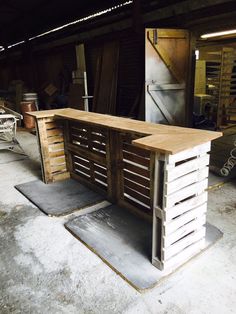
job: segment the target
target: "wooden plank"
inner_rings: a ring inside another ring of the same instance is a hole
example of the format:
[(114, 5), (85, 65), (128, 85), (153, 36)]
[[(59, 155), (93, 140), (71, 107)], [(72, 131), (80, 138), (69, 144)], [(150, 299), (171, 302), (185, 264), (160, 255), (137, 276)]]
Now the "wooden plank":
[(168, 155), (167, 158), (167, 162), (170, 163), (175, 163), (185, 159), (188, 159), (192, 157), (201, 155), (210, 151), (211, 146), (211, 142), (206, 142), (208, 143), (201, 144), (194, 147), (190, 149), (186, 150), (183, 151), (173, 155)]
[(63, 134), (63, 133), (62, 129), (56, 128), (57, 129), (53, 129), (47, 130), (47, 136), (50, 137), (55, 136), (59, 136)]
[(46, 125), (46, 129), (48, 130), (58, 128), (59, 124), (58, 126), (59, 121), (55, 122), (56, 121), (52, 122), (47, 122)]
[(91, 145), (92, 145), (92, 149), (94, 150), (98, 150), (102, 152), (106, 152), (106, 145), (101, 144), (96, 142), (92, 142)]
[[(160, 136), (159, 140), (155, 143), (155, 139), (154, 137), (153, 149), (160, 150), (165, 153), (170, 152), (171, 154), (194, 147), (195, 146), (212, 140), (221, 136), (221, 132), (216, 132), (186, 128), (149, 123), (126, 118), (117, 117), (90, 112), (86, 112), (74, 109), (67, 108), (63, 112), (55, 116), (60, 119), (68, 119), (74, 121), (86, 122), (89, 125), (99, 127), (106, 129), (111, 128), (109, 129), (125, 132), (141, 134), (139, 135), (141, 136), (154, 134)], [(133, 143), (143, 140), (146, 138), (141, 138), (133, 141)], [(160, 138), (162, 139), (160, 144)]]
[(88, 135), (88, 132), (87, 131), (79, 130), (72, 128), (69, 130), (70, 134), (73, 134), (74, 137), (83, 138), (87, 139)]
[(176, 217), (183, 214), (188, 211), (200, 206), (201, 205), (207, 202), (207, 192), (204, 192), (199, 195), (193, 197), (170, 208), (167, 208), (163, 210), (163, 213), (165, 221), (167, 222)]
[(208, 181), (206, 178), (205, 180), (192, 184), (170, 195), (164, 197), (163, 203), (165, 208), (172, 207), (177, 203), (183, 200), (196, 194), (199, 194), (205, 190), (208, 186)]
[(88, 139), (80, 137), (78, 137), (73, 134), (69, 135), (71, 136), (71, 143), (75, 145), (86, 147), (88, 147)]
[(85, 159), (81, 158), (80, 157), (73, 154), (72, 156), (74, 161), (74, 163), (79, 164), (88, 168), (89, 168), (89, 161)]
[(58, 143), (63, 143), (64, 141), (64, 139), (62, 135), (58, 135), (60, 136), (56, 136), (50, 137), (47, 139), (48, 143), (48, 145)]
[(144, 149), (140, 149), (140, 148), (128, 143), (124, 142), (123, 143), (123, 150), (129, 153), (132, 153), (139, 156), (149, 159), (150, 157), (150, 153), (149, 151)]
[(65, 163), (60, 165), (55, 165), (51, 166), (51, 171), (52, 173), (57, 172), (63, 172), (67, 171), (67, 168)]
[(102, 166), (95, 163), (94, 166), (94, 171), (100, 173), (105, 176), (107, 176), (107, 170), (104, 166), (103, 168)]
[(50, 144), (48, 147), (49, 148), (49, 152), (54, 152), (62, 150), (64, 150), (64, 142), (60, 143), (54, 144)]
[(72, 172), (71, 175), (72, 178), (87, 186), (92, 189), (105, 196), (106, 198), (106, 192), (104, 190), (104, 185), (102, 188), (100, 185), (93, 183), (89, 181), (89, 177), (84, 175), (80, 173), (78, 173)]
[(166, 195), (170, 195), (172, 193), (176, 192), (181, 189), (189, 185), (202, 180), (208, 177), (209, 169), (210, 168), (206, 167), (190, 173), (174, 180), (175, 181), (165, 183), (164, 188), (164, 192)]
[(206, 222), (206, 215), (202, 215), (202, 216), (197, 218), (190, 222), (184, 225), (178, 229), (174, 232), (167, 236), (164, 236), (163, 239), (163, 247), (167, 248), (177, 241), (190, 233), (195, 230), (197, 230), (203, 226)]
[(93, 133), (92, 131), (91, 136), (92, 141), (96, 141), (100, 143), (106, 143), (107, 138), (102, 135), (103, 134)]
[(206, 213), (207, 209), (207, 205), (206, 203), (202, 205), (201, 205), (198, 207), (185, 213), (179, 217), (169, 222), (164, 222), (163, 231), (163, 235), (167, 236), (169, 235), (176, 230), (194, 219), (195, 219), (202, 216), (202, 215)]
[[(156, 151), (158, 152), (170, 154), (175, 154), (194, 147), (199, 145), (210, 141), (215, 138), (210, 136), (209, 137), (204, 134), (198, 136), (198, 137), (183, 133), (176, 133), (174, 134), (165, 134), (163, 137), (163, 134), (159, 134), (151, 135), (131, 142), (136, 146), (148, 150)], [(190, 138), (192, 139), (190, 144)]]
[(65, 161), (65, 156), (59, 156), (61, 157), (51, 158), (50, 159), (50, 165), (52, 166), (56, 165), (65, 164), (66, 160)]
[(146, 188), (140, 185), (135, 183), (135, 182), (125, 179), (124, 180), (124, 186), (128, 186), (127, 187), (132, 189), (148, 197), (150, 197), (150, 189), (148, 188)]
[(52, 158), (58, 157), (65, 156), (64, 148), (63, 150), (58, 151), (54, 151), (50, 152), (49, 153), (50, 160)]
[(52, 182), (52, 175), (50, 165), (50, 161), (48, 143), (47, 132), (44, 119), (36, 120), (37, 124), (38, 136), (40, 148), (41, 156), (41, 164), (43, 171), (43, 181), (46, 183)]
[(107, 184), (107, 176), (104, 176), (97, 172), (94, 173), (95, 181), (97, 179)]
[(67, 170), (66, 172), (57, 173), (53, 174), (53, 182), (62, 181), (67, 179), (70, 178), (70, 174)]
[(123, 162), (123, 168), (132, 172), (140, 175), (144, 177), (149, 177), (150, 173), (150, 171), (146, 169), (144, 169), (142, 168), (127, 162)]
[(123, 151), (123, 158), (129, 161), (131, 161), (138, 164), (142, 165), (148, 168), (149, 168), (150, 164), (150, 160), (148, 159), (146, 159), (134, 154), (131, 154), (125, 151)]
[(181, 74), (169, 56), (168, 51), (165, 50), (162, 46), (157, 43), (156, 45), (153, 40), (153, 39), (150, 34), (150, 32), (148, 32), (148, 39), (158, 54), (172, 74), (177, 81), (178, 82), (182, 82), (183, 79)]
[(74, 145), (70, 144), (68, 144), (68, 150), (74, 153), (79, 155), (80, 156), (98, 163), (99, 164), (106, 166), (106, 158), (94, 152), (94, 151), (92, 152), (84, 148), (77, 146), (75, 147)]
[(163, 261), (164, 267), (169, 270), (174, 268), (175, 269), (179, 266), (183, 264), (193, 256), (200, 252), (204, 247), (205, 243), (205, 239), (203, 238), (201, 239), (185, 249), (175, 256), (167, 261)]
[(150, 198), (148, 197), (146, 197), (136, 191), (135, 191), (131, 189), (125, 185), (124, 186), (124, 193), (125, 193), (131, 196), (135, 199), (149, 206), (150, 206)]
[(69, 122), (67, 121), (63, 121), (64, 129), (64, 138), (65, 144), (64, 142), (65, 150), (65, 155), (67, 167), (69, 173), (71, 174), (73, 170), (73, 161), (71, 153), (68, 149), (68, 145), (70, 141), (69, 124)]
[(209, 163), (209, 155), (207, 154), (199, 158), (196, 158), (192, 160), (185, 162), (180, 165), (168, 170), (168, 164), (166, 167), (166, 181), (169, 182), (170, 182), (184, 175), (202, 168), (206, 167)]
[(56, 114), (60, 114), (60, 113), (64, 112), (65, 109), (64, 108), (62, 109), (56, 109), (50, 110), (36, 111), (28, 112), (27, 115), (32, 116), (38, 119), (39, 121), (39, 119), (48, 118), (49, 122), (50, 121), (52, 120), (49, 118), (53, 118)]
[(194, 244), (195, 243), (201, 239), (205, 237), (206, 230), (203, 226), (200, 228), (201, 229), (194, 232), (189, 235), (178, 241), (174, 244), (167, 248), (164, 248), (163, 251), (163, 260), (167, 260), (171, 258), (173, 256), (180, 252), (190, 245)]
[(123, 172), (124, 178), (128, 178), (127, 179), (135, 182), (145, 187), (150, 188), (150, 180), (147, 178), (142, 177), (135, 173), (131, 172), (130, 172), (127, 170), (123, 169)]

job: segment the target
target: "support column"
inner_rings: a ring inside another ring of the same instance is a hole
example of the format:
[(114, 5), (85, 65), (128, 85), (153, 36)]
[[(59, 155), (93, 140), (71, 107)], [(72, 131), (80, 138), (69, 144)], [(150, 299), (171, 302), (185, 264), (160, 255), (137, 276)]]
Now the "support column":
[(170, 270), (176, 268), (198, 253), (202, 249), (204, 245), (206, 229), (205, 229), (207, 205), (207, 196), (209, 155), (207, 153), (210, 149), (210, 142), (209, 142), (185, 151), (172, 155), (165, 155), (156, 154), (155, 167), (155, 181), (153, 215), (153, 242), (152, 263), (161, 270)]

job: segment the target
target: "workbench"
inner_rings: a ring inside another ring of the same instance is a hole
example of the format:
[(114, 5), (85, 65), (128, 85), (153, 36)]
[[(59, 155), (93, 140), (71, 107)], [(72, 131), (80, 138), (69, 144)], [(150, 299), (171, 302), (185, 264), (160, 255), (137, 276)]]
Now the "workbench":
[(200, 251), (204, 245), (207, 203), (208, 170), (210, 145), (211, 141), (221, 136), (221, 132), (216, 132), (156, 124), (125, 118), (87, 112), (68, 108), (62, 109), (34, 112), (28, 113), (35, 118), (41, 156), (43, 179), (46, 184), (71, 177), (105, 195), (109, 201), (125, 208), (149, 221), (153, 224), (152, 257), (152, 264), (161, 270), (172, 268), (182, 264)]

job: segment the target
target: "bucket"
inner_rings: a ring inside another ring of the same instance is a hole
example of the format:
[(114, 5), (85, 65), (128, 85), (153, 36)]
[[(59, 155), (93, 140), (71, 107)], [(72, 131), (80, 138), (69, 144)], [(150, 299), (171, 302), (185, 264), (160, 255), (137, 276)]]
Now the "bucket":
[(34, 101), (24, 101), (20, 103), (21, 111), (21, 112), (23, 116), (23, 120), (25, 128), (29, 129), (33, 129), (35, 126), (35, 122), (34, 117), (32, 117), (26, 114), (26, 112), (30, 112), (38, 110), (37, 109)]

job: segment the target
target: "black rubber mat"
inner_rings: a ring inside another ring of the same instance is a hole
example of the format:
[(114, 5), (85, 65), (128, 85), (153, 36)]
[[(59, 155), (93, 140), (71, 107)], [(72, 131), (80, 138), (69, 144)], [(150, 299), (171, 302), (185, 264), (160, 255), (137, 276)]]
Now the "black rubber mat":
[[(152, 239), (152, 224), (134, 215), (125, 209), (115, 205), (112, 205), (87, 214), (77, 217), (66, 223), (64, 227), (96, 254), (132, 286), (138, 290), (144, 290), (154, 286), (171, 273), (161, 271), (152, 265), (151, 261)], [(223, 235), (217, 228), (207, 223), (206, 230), (206, 238), (204, 250), (218, 240)]]
[(46, 214), (52, 216), (57, 216), (66, 215), (71, 213), (76, 210), (91, 206), (105, 200), (104, 196), (101, 195), (76, 181), (72, 179), (61, 181), (49, 184), (45, 184), (39, 180), (22, 184), (16, 185), (15, 188), (34, 204), (42, 211)]

